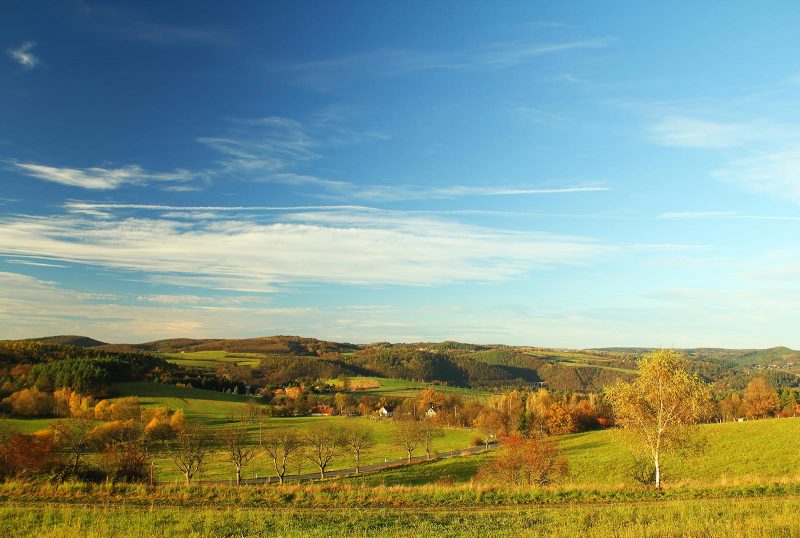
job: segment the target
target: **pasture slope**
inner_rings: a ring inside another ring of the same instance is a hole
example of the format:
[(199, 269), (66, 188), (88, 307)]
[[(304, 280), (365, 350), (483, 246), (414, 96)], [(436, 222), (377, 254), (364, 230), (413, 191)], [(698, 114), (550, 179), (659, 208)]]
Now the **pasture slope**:
[[(177, 483), (150, 491), (144, 486), (67, 484), (34, 486), (11, 483), (0, 486), (0, 536), (138, 536), (395, 536), (594, 536), (800, 536), (797, 515), (800, 511), (800, 418), (700, 425), (694, 453), (677, 455), (665, 461), (665, 491), (658, 493), (638, 485), (629, 477), (632, 458), (616, 431), (598, 431), (565, 436), (559, 440), (569, 465), (569, 474), (562, 483), (542, 489), (492, 487), (472, 482), (477, 470), (494, 456), (489, 454), (428, 462), (359, 477), (349, 477), (302, 485), (229, 487), (202, 485), (188, 490)], [(160, 405), (183, 409), (189, 417), (218, 429), (242, 412), (248, 397), (166, 385), (135, 383), (116, 386), (121, 395), (136, 394), (146, 406)], [(373, 426), (380, 442), (366, 459), (368, 463), (403, 454), (390, 441), (390, 423), (381, 420), (339, 417), (305, 417), (297, 418), (271, 418), (249, 425), (253, 434), (283, 425), (304, 429), (338, 421), (363, 420)], [(467, 446), (476, 432), (453, 429), (435, 443), (438, 451)], [(155, 452), (157, 479), (170, 481), (179, 478), (166, 454)], [(203, 478), (209, 480), (231, 477), (220, 448)], [(259, 457), (246, 469), (245, 476), (272, 474), (265, 458)], [(19, 421), (28, 432), (42, 428), (46, 420)], [(333, 462), (334, 469), (351, 465), (344, 456)], [(384, 386), (383, 390), (397, 390), (398, 386)]]

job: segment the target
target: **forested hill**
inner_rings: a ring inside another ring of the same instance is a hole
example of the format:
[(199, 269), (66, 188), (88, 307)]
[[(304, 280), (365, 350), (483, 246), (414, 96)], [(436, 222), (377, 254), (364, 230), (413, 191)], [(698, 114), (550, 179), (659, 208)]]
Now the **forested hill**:
[(102, 342), (86, 336), (66, 335), (59, 335), (57, 336), (52, 336), (29, 339), (31, 341), (40, 342), (50, 344), (55, 344), (70, 345), (80, 347), (95, 347), (107, 345), (105, 342)]
[[(724, 363), (736, 366), (773, 366), (777, 367), (784, 366), (791, 367), (795, 365), (800, 365), (800, 351), (793, 350), (782, 346), (765, 349), (737, 349), (715, 348), (689, 348), (680, 350), (689, 358), (706, 361)], [(639, 355), (650, 351), (654, 348), (630, 348), (615, 347), (611, 348), (598, 348), (594, 351), (610, 352)]]
[(212, 351), (225, 351), (233, 353), (252, 353), (301, 356), (314, 355), (318, 356), (325, 353), (344, 353), (356, 351), (360, 347), (352, 344), (332, 342), (294, 336), (272, 336), (244, 339), (190, 339), (186, 338), (168, 339), (136, 344), (107, 344), (102, 348), (113, 351), (145, 351), (161, 353)]
[[(368, 344), (341, 343), (294, 336), (277, 336), (243, 339), (172, 339), (134, 344), (104, 344), (81, 347), (48, 343), (62, 341), (89, 344), (99, 341), (86, 337), (64, 336), (13, 342), (0, 342), (0, 364), (5, 360), (8, 369), (9, 349), (13, 349), (16, 362), (58, 364), (37, 367), (36, 376), (47, 370), (46, 381), (61, 372), (77, 369), (77, 364), (65, 364), (64, 360), (94, 361), (106, 363), (107, 374), (92, 382), (99, 386), (119, 377), (147, 378), (205, 386), (287, 386), (293, 384), (312, 385), (342, 376), (375, 376), (481, 389), (545, 386), (553, 390), (596, 392), (618, 379), (636, 376), (636, 360), (647, 348), (617, 348), (582, 350), (553, 349), (523, 346), (483, 345), (454, 342), (395, 344), (385, 342)], [(761, 375), (775, 386), (796, 386), (800, 353), (786, 348), (762, 350), (730, 350), (709, 348), (684, 350), (692, 369), (723, 390), (740, 390), (754, 374)], [(126, 369), (110, 370), (113, 364), (135, 365)]]

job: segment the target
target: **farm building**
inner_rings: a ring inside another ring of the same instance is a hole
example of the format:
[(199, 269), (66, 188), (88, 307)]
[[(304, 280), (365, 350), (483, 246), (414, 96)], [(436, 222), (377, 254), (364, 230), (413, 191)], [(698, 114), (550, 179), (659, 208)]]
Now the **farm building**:
[(311, 408), (311, 416), (332, 416), (334, 413), (334, 408), (330, 406), (324, 405), (319, 405)]

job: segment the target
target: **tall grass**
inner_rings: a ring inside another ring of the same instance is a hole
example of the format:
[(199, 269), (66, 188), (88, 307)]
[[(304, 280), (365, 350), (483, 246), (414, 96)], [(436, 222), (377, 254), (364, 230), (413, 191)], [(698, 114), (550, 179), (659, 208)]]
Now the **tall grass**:
[(792, 498), (768, 499), (669, 501), (652, 504), (573, 505), (569, 507), (540, 507), (509, 510), (425, 510), (413, 509), (341, 510), (321, 506), (311, 510), (270, 510), (234, 507), (221, 509), (201, 507), (190, 509), (169, 507), (67, 506), (0, 506), (0, 535), (11, 537), (42, 536), (80, 536), (84, 538), (114, 537), (211, 536), (243, 536), (330, 537), (345, 536), (394, 537), (427, 536), (508, 537), (512, 536), (665, 537), (679, 536), (692, 537), (722, 536), (733, 537), (798, 536), (797, 515), (800, 511), (800, 500)]

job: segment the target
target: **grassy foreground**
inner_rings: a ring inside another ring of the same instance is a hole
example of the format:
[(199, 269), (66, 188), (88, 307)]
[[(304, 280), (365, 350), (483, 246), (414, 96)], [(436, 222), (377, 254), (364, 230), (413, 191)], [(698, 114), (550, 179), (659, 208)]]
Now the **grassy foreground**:
[(464, 536), (680, 536), (696, 537), (717, 536), (800, 536), (796, 516), (800, 508), (800, 499), (792, 498), (714, 499), (549, 506), (470, 508), (361, 509), (326, 507), (315, 509), (285, 509), (277, 510), (231, 507), (219, 508), (139, 507), (107, 505), (7, 505), (0, 508), (0, 535), (12, 537), (34, 536), (131, 537), (186, 536), (277, 536), (330, 537), (343, 536), (398, 537), (426, 535), (439, 537)]

